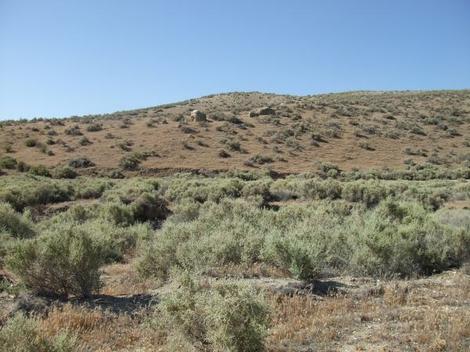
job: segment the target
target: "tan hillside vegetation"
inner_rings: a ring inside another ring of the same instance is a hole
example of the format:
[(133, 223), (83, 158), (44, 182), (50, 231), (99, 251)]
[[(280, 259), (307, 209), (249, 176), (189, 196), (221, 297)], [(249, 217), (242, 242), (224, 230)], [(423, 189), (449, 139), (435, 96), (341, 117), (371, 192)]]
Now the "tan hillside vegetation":
[(131, 171), (157, 173), (166, 170), (182, 171), (186, 169), (225, 170), (252, 170), (268, 168), (281, 173), (299, 173), (314, 170), (317, 163), (324, 162), (334, 163), (344, 170), (383, 168), (403, 169), (416, 164), (430, 164), (448, 167), (468, 166), (470, 139), (470, 90), (455, 91), (409, 92), (359, 92), (304, 96), (294, 96), (257, 93), (232, 93), (213, 95), (177, 103), (130, 111), (61, 119), (36, 119), (29, 121), (7, 121), (0, 124), (0, 157), (9, 156), (28, 165), (43, 165), (49, 168), (68, 165), (72, 161), (86, 158), (90, 163), (74, 165), (79, 173), (99, 172), (120, 169), (125, 173)]

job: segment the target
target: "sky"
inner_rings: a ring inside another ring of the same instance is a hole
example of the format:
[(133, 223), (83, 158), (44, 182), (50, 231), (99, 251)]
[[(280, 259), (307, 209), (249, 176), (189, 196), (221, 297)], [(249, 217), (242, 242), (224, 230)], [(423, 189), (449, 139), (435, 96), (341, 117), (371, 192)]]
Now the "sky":
[(0, 0), (0, 119), (43, 117), (60, 117), (117, 111), (158, 105), (215, 93), (234, 91), (257, 91), (301, 95), (356, 90), (414, 90), (470, 88), (470, 0), (197, 0), (40, 0)]

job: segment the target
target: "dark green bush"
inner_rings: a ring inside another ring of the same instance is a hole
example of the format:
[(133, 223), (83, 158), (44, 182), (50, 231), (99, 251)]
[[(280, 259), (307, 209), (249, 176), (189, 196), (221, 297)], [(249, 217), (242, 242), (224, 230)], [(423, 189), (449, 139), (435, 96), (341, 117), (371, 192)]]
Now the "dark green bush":
[(49, 170), (46, 166), (42, 165), (36, 165), (30, 167), (28, 172), (33, 175), (39, 176), (50, 177), (51, 177), (50, 171)]
[(119, 166), (125, 170), (136, 170), (140, 164), (141, 160), (137, 157), (134, 155), (127, 155), (123, 157), (122, 157), (120, 161)]
[(86, 146), (92, 144), (92, 142), (86, 137), (84, 136), (80, 138), (79, 143), (82, 146)]
[(261, 165), (269, 163), (272, 163), (274, 160), (269, 156), (262, 155), (258, 154), (257, 154), (253, 156), (248, 160), (248, 161), (252, 163)]
[(80, 127), (77, 125), (73, 126), (65, 129), (65, 131), (64, 131), (66, 135), (75, 136), (81, 136), (82, 134), (81, 130), (80, 132)]
[(86, 157), (82, 157), (82, 158), (73, 159), (68, 162), (69, 166), (73, 168), (87, 168), (95, 166), (95, 164), (87, 158)]
[(144, 222), (149, 221), (157, 223), (165, 219), (170, 213), (167, 202), (157, 195), (152, 195), (149, 193), (143, 193), (128, 204), (118, 203), (109, 203), (102, 207), (102, 216), (109, 221), (118, 224), (126, 226), (138, 222)]
[(25, 140), (25, 146), (30, 147), (35, 147), (37, 145), (37, 141), (38, 140), (29, 138)]
[(101, 131), (103, 129), (102, 124), (97, 123), (93, 123), (93, 124), (88, 125), (86, 129), (89, 132), (94, 132)]
[(134, 222), (157, 221), (165, 220), (170, 213), (167, 202), (163, 199), (158, 196), (147, 193), (144, 193), (135, 200), (130, 204), (131, 210), (133, 217)]
[(12, 156), (4, 156), (0, 158), (0, 170), (1, 168), (8, 169), (15, 169), (17, 165), (17, 163), (16, 159), (11, 157)]
[(78, 173), (76, 171), (69, 167), (60, 167), (53, 170), (53, 177), (59, 179), (73, 179), (77, 177), (78, 175)]

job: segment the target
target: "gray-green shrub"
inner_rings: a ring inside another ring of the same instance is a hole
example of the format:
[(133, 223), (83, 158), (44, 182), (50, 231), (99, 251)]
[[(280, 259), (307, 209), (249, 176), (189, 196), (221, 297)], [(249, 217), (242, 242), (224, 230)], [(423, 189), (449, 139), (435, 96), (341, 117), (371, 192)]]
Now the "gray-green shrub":
[(352, 249), (351, 264), (360, 273), (385, 276), (395, 275), (408, 276), (438, 272), (454, 266), (460, 265), (467, 255), (470, 244), (470, 234), (462, 229), (452, 229), (438, 222), (432, 214), (416, 203), (402, 203), (390, 201), (385, 201), (367, 217), (362, 218), (362, 223), (356, 222), (355, 228), (351, 228), (355, 240), (350, 239)]
[(277, 211), (262, 209), (247, 201), (226, 199), (217, 203), (207, 202), (199, 207), (197, 218), (191, 217), (185, 221), (169, 219), (148, 246), (143, 247), (137, 270), (144, 276), (151, 276), (165, 280), (173, 268), (205, 271), (226, 265), (264, 263), (276, 266), (291, 273), (295, 277), (305, 280), (315, 279), (323, 270), (383, 276), (397, 275), (404, 276), (427, 274), (461, 264), (466, 255), (470, 234), (462, 229), (453, 229), (439, 223), (431, 212), (418, 203), (387, 200), (374, 209), (368, 209), (360, 205), (352, 206), (344, 202), (317, 202), (308, 204), (286, 206)]
[(175, 348), (179, 350), (184, 346), (199, 348), (205, 346), (211, 350), (220, 351), (235, 351), (252, 352), (264, 350), (264, 340), (269, 322), (269, 312), (261, 294), (251, 287), (230, 283), (215, 284), (209, 287), (203, 285), (186, 272), (174, 278), (174, 289), (164, 298), (155, 315), (156, 325), (166, 333), (170, 348)]
[(100, 274), (99, 269), (104, 259), (104, 248), (86, 232), (71, 223), (61, 228), (51, 230), (35, 238), (17, 243), (7, 259), (7, 267), (19, 277), (25, 286), (40, 295), (65, 297), (70, 295), (81, 296), (89, 296), (100, 287)]
[(20, 214), (15, 212), (13, 208), (9, 204), (5, 203), (0, 203), (0, 233), (5, 232), (15, 238), (22, 239), (33, 237), (35, 234), (34, 226), (30, 221), (26, 219)]

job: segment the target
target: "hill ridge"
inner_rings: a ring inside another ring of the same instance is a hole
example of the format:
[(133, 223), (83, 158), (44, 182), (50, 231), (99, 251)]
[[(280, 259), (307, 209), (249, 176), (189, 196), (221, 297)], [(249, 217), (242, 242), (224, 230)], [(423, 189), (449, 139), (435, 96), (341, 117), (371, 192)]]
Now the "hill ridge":
[[(99, 115), (74, 116), (61, 119), (36, 119), (29, 121), (9, 121), (0, 123), (0, 157), (10, 157), (30, 165), (44, 165), (49, 168), (68, 165), (73, 160), (87, 158), (91, 163), (86, 167), (76, 169), (81, 173), (91, 166), (99, 170), (119, 169), (124, 172), (149, 169), (179, 168), (217, 170), (241, 170), (268, 169), (281, 173), (295, 173), (308, 172), (325, 162), (333, 163), (343, 170), (381, 168), (405, 169), (421, 165), (452, 168), (469, 166), (470, 124), (470, 90), (420, 91), (367, 92), (359, 91), (301, 96), (254, 92), (231, 92), (208, 95), (175, 103)], [(196, 122), (190, 114), (194, 109), (202, 112), (203, 119)]]

